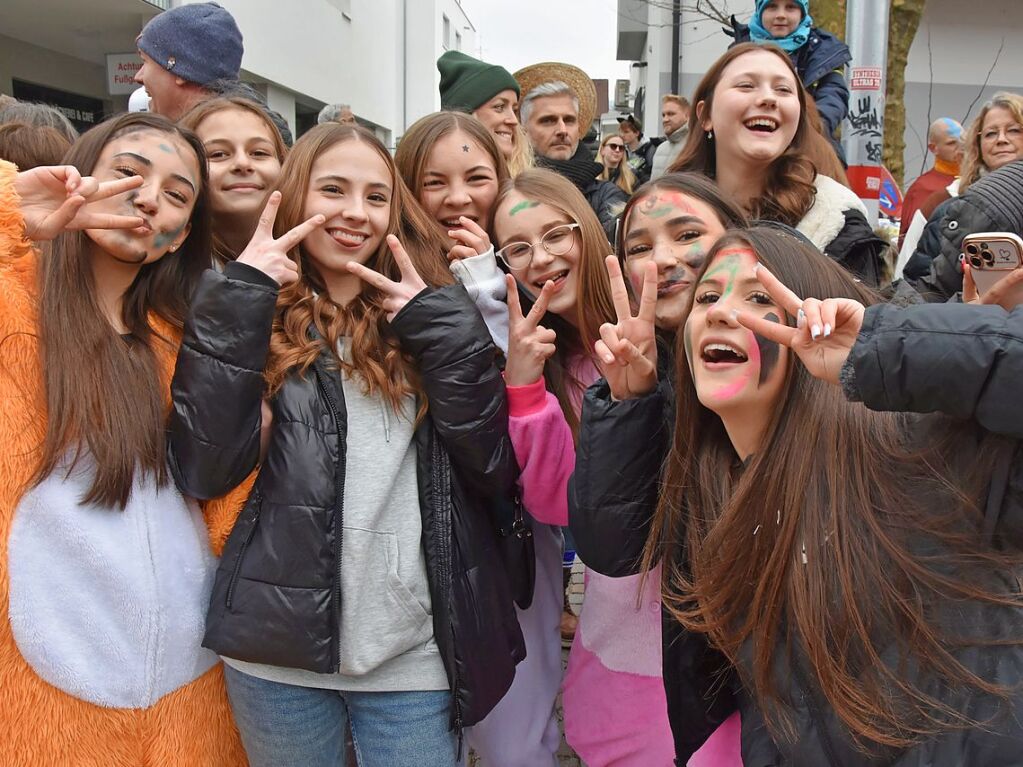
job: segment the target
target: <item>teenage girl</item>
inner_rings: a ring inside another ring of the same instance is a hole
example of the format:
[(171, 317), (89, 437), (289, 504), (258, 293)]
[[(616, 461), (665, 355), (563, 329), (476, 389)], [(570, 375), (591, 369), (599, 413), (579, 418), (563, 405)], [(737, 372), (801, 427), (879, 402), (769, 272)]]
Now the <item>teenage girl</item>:
[(173, 487), (165, 450), (170, 378), (189, 299), (210, 256), (210, 234), (206, 198), (206, 164), (202, 145), (192, 133), (154, 115), (124, 114), (99, 124), (75, 142), (61, 167), (42, 167), (20, 174), (9, 164), (0, 163), (0, 438), (0, 542), (0, 674), (1, 764), (14, 766), (103, 764), (112, 765), (244, 764), (244, 754), (230, 714), (217, 655), (200, 647), (205, 611), (216, 565), (200, 509)]
[[(698, 173), (667, 174), (640, 187), (622, 214), (616, 260), (607, 259), (613, 287), (624, 297), (627, 285), (637, 307), (648, 268), (652, 270), (656, 293), (647, 307), (657, 331), (647, 340), (655, 369), (666, 379), (674, 368), (674, 340), (691, 299), (696, 278), (711, 248), (727, 228), (746, 228), (745, 216), (710, 180)], [(590, 570), (613, 578), (638, 573), (644, 539), (636, 536), (630, 523), (610, 534), (608, 525), (654, 513), (657, 501), (656, 477), (644, 478), (646, 484), (624, 486), (620, 472), (607, 470), (606, 455), (618, 455), (626, 464), (631, 456), (623, 450), (632, 448), (660, 456), (661, 461), (667, 456), (673, 412), (670, 406), (662, 408), (661, 427), (641, 437), (634, 429), (629, 407), (622, 404), (633, 381), (612, 363), (600, 366), (606, 377), (587, 390), (582, 405), (580, 433), (589, 449), (577, 451), (575, 469), (569, 489), (569, 519), (580, 557)], [(741, 767), (738, 715), (733, 715), (704, 743), (707, 733), (698, 733), (697, 751), (687, 763), (692, 767)], [(672, 688), (666, 690), (676, 754), (691, 754), (694, 730), (673, 713), (683, 704)], [(661, 620), (665, 658), (686, 641), (695, 651), (707, 652), (705, 642), (681, 636), (674, 621)], [(636, 322), (627, 298), (620, 303), (621, 320)], [(619, 546), (609, 549), (605, 544), (610, 536), (619, 535)]]
[(182, 118), (181, 124), (193, 130), (203, 142), (207, 153), (210, 179), (210, 206), (213, 220), (215, 259), (221, 268), (240, 254), (252, 237), (269, 193), (276, 186), (287, 150), (278, 130), (261, 105), (240, 97), (209, 99), (198, 104)]
[(805, 92), (790, 59), (781, 49), (744, 42), (731, 48), (712, 65), (695, 90), (688, 140), (670, 170), (700, 172), (715, 180), (722, 190), (740, 204), (751, 219), (771, 220), (797, 228), (821, 250), (867, 284), (877, 286), (882, 281), (888, 245), (871, 231), (862, 202), (848, 189), (813, 165), (815, 132), (809, 121)]
[(387, 151), (371, 133), (358, 127), (326, 123), (303, 135), (289, 155), (251, 244), (223, 273), (205, 272), (191, 312), (175, 381), (172, 444), (179, 481), (197, 496), (217, 496), (238, 484), (259, 463), (259, 475), (225, 547), (207, 618), (205, 644), (225, 656), (232, 703), (251, 764), (342, 765), (347, 720), (361, 765), (455, 765), (461, 758), (461, 731), (484, 717), (505, 693), (524, 651), (504, 571), (496, 554), (497, 534), (490, 512), (495, 494), (511, 496), (515, 471), (507, 429), (505, 392), (487, 330), (464, 290), (454, 283), (444, 259), (445, 243), (401, 180)]
[[(562, 602), (560, 533), (555, 526), (567, 525), (567, 483), (575, 462), (575, 440), (583, 391), (599, 377), (593, 350), (601, 325), (615, 316), (604, 260), (610, 247), (592, 210), (570, 182), (549, 171), (526, 171), (508, 183), (498, 198), (494, 226), (499, 256), (509, 267), (509, 346), (505, 378), (509, 391), (510, 431), (520, 467), (522, 502), (542, 528), (550, 530), (553, 545), (537, 543), (537, 580), (534, 606), (542, 610), (545, 630), (552, 636), (558, 631)], [(586, 597), (563, 685), (566, 739), (588, 765), (669, 764), (672, 750), (661, 680), (659, 607), (656, 584), (641, 592), (639, 578), (613, 580), (592, 573), (586, 583)], [(532, 306), (523, 311), (516, 282)]]
[[(662, 562), (664, 604), (685, 633), (704, 635), (717, 653), (688, 653), (686, 641), (665, 660), (665, 682), (679, 698), (675, 724), (705, 735), (736, 706), (742, 711), (743, 758), (746, 764), (955, 765), (972, 762), (1007, 766), (1016, 762), (1023, 739), (1019, 723), (1019, 687), (1023, 674), (1023, 623), (1019, 596), (1018, 455), (1019, 419), (1009, 406), (1016, 373), (1010, 349), (1019, 324), (999, 307), (875, 307), (873, 294), (798, 238), (769, 229), (726, 235), (709, 254), (685, 322), (676, 373), (676, 424), (657, 514), (627, 519), (636, 536), (648, 535), (643, 565)], [(638, 374), (625, 401), (636, 424), (657, 429), (662, 388), (630, 347), (653, 333), (650, 323), (617, 328), (608, 345), (618, 364)], [(625, 487), (658, 474), (661, 466), (632, 446), (617, 463)], [(950, 416), (910, 417), (874, 412), (845, 397), (885, 410), (945, 413)], [(609, 551), (622, 544), (616, 532), (604, 542)]]

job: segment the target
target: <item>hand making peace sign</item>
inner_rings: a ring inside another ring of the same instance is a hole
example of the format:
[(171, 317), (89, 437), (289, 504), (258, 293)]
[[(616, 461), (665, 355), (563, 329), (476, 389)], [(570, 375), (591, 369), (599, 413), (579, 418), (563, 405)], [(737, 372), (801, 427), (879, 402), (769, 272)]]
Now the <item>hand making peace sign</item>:
[(505, 381), (508, 386), (524, 386), (536, 382), (542, 375), (545, 362), (554, 354), (556, 335), (554, 330), (538, 325), (546, 312), (555, 284), (551, 281), (546, 281), (530, 312), (523, 317), (516, 281), (512, 275), (506, 275), (507, 299), (509, 314), (508, 349), (505, 371)]
[(14, 188), (20, 200), (19, 206), (25, 225), (26, 238), (35, 241), (45, 241), (53, 239), (64, 230), (105, 229), (131, 229), (145, 223), (139, 216), (94, 213), (89, 209), (90, 204), (131, 190), (142, 185), (145, 180), (138, 175), (101, 183), (92, 177), (82, 177), (74, 166), (41, 166), (16, 174)]
[(281, 193), (275, 190), (269, 197), (252, 238), (237, 260), (258, 269), (282, 286), (295, 282), (298, 278), (298, 266), (287, 254), (314, 230), (324, 223), (326, 217), (318, 214), (295, 227), (276, 240), (273, 236), (273, 228), (281, 200)]
[(802, 299), (784, 285), (762, 265), (756, 265), (755, 275), (775, 303), (789, 314), (798, 318), (796, 328), (765, 319), (746, 312), (735, 312), (738, 322), (761, 336), (791, 348), (812, 375), (822, 380), (835, 384), (839, 383), (839, 374), (856, 340), (864, 318), (865, 307), (856, 300), (843, 298), (820, 300), (812, 298)]
[(386, 318), (390, 322), (407, 303), (427, 287), (415, 268), (408, 254), (395, 235), (388, 235), (386, 240), (401, 274), (401, 282), (396, 282), (377, 272), (361, 264), (354, 262), (347, 263), (346, 268), (360, 279), (381, 291), (384, 295), (383, 307), (387, 313)]
[(619, 261), (616, 256), (610, 255), (605, 259), (617, 320), (617, 324), (605, 323), (600, 327), (601, 339), (594, 344), (600, 371), (608, 382), (612, 398), (618, 400), (637, 398), (652, 391), (657, 386), (657, 352), (655, 338), (655, 310), (657, 299), (657, 266), (652, 260), (644, 266), (642, 293), (637, 314), (633, 316)]

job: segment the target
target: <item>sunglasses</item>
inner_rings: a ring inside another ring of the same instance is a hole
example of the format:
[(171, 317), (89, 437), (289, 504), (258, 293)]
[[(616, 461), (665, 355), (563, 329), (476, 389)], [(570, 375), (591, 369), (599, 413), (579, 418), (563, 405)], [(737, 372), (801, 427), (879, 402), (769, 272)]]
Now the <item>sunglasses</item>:
[(604, 146), (610, 149), (616, 151), (624, 151), (625, 145), (616, 143), (609, 143)]

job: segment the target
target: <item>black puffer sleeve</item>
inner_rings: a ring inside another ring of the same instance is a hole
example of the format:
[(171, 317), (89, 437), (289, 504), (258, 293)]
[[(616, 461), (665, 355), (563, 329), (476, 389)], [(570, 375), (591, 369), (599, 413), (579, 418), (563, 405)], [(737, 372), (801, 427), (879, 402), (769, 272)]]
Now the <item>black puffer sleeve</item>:
[(275, 283), (261, 272), (244, 264), (230, 263), (222, 274), (210, 269), (203, 274), (192, 302), (172, 382), (172, 409), (170, 421), (169, 463), (180, 492), (200, 499), (219, 497), (245, 479), (258, 462), (265, 369), (278, 289)]
[(845, 366), (851, 374), (843, 382), (864, 404), (875, 410), (923, 413), (940, 412), (956, 418), (973, 419), (989, 432), (1023, 439), (1023, 409), (1020, 405), (1021, 382), (1023, 378), (1023, 305), (1008, 313), (999, 307), (952, 304), (930, 304), (900, 308), (884, 304), (868, 307), (862, 328)]
[(517, 466), (508, 432), (508, 406), (504, 381), (496, 362), (496, 349), (482, 317), (461, 284), (438, 289), (426, 288), (407, 303), (391, 322), (402, 348), (413, 356), (428, 400), (430, 416), (444, 445), (465, 481), (484, 495), (512, 497), (517, 476)]
[(587, 389), (583, 401), (575, 470), (569, 482), (569, 523), (580, 557), (587, 566), (607, 576), (618, 577), (638, 573), (642, 554), (657, 503), (660, 472), (668, 447), (668, 430), (664, 413), (672, 400), (663, 381), (649, 396), (618, 402), (612, 401), (607, 382), (602, 379)]

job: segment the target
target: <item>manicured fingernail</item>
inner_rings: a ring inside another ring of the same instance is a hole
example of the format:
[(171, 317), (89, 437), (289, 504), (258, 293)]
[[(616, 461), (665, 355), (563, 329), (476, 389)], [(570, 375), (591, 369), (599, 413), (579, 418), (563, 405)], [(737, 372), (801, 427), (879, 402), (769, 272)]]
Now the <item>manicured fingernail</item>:
[(805, 326), (806, 322), (806, 318), (804, 310), (800, 308), (797, 313), (797, 323), (796, 327), (801, 328)]
[(826, 323), (824, 326), (824, 330), (823, 335), (825, 338), (830, 336), (832, 329), (831, 325)]
[(821, 334), (821, 329), (819, 325), (815, 324), (811, 328), (811, 335), (813, 340), (816, 340)]
[(609, 354), (604, 356), (604, 361), (609, 364), (613, 362), (614, 360), (614, 356)]
[(737, 321), (739, 313), (737, 309), (733, 309), (730, 311), (730, 315), (733, 320)]
[(754, 266), (752, 270), (752, 273), (754, 277), (756, 277), (759, 269), (761, 266), (760, 262), (757, 262)]

